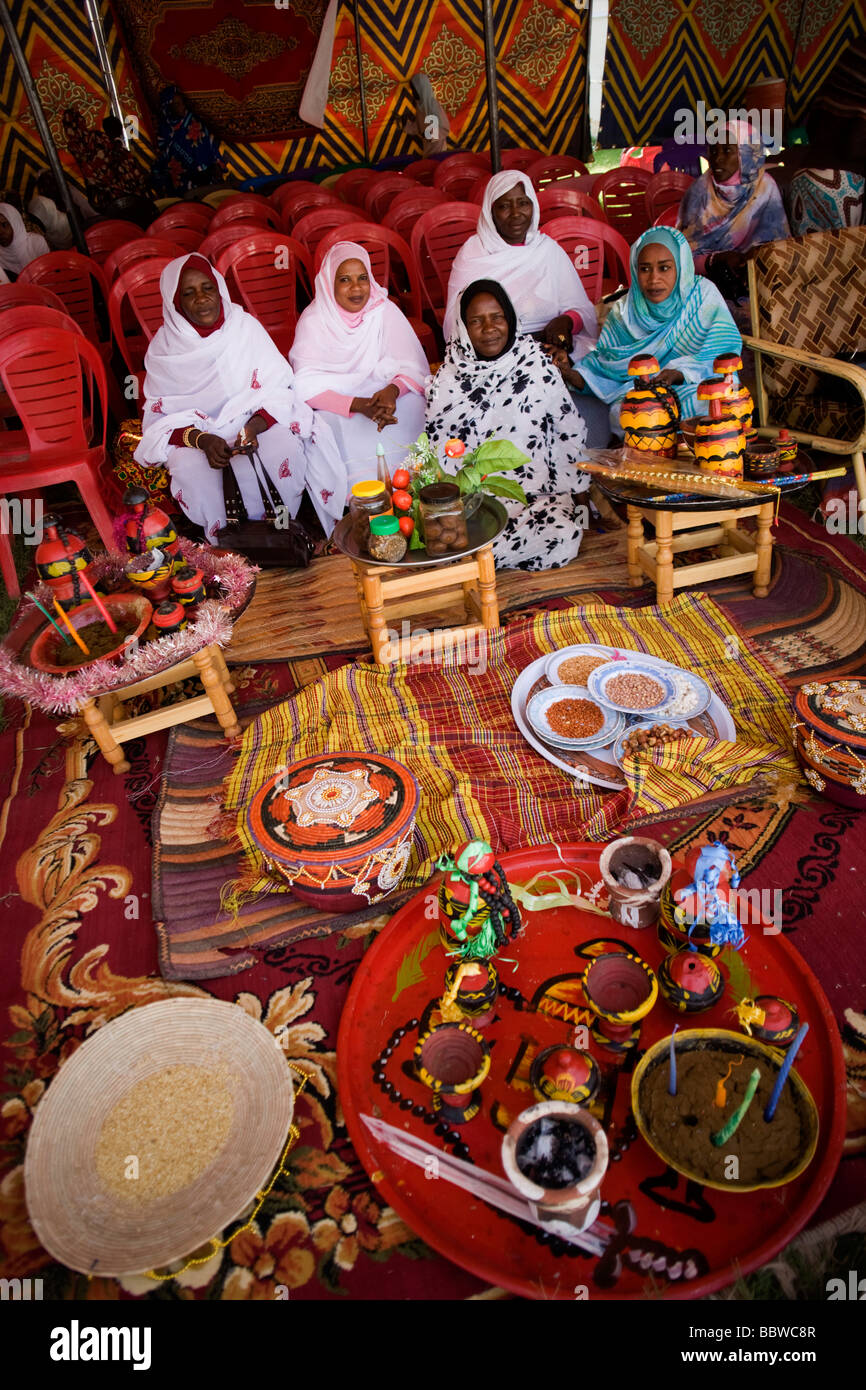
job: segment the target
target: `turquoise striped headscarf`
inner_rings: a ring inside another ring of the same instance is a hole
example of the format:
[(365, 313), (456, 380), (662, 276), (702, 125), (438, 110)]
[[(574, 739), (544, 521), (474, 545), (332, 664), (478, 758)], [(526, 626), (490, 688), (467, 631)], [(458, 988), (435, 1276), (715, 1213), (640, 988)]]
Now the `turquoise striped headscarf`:
[[(619, 400), (633, 383), (628, 374), (628, 362), (635, 356), (648, 353), (656, 357), (662, 369), (670, 368), (682, 372), (686, 384), (676, 387), (685, 419), (697, 412), (696, 384), (712, 373), (712, 360), (721, 353), (742, 352), (742, 339), (721, 294), (711, 282), (695, 274), (691, 250), (683, 234), (674, 228), (652, 227), (632, 246), (630, 260), (632, 283), (628, 294), (612, 306), (595, 349), (576, 365), (592, 394), (609, 403)], [(637, 269), (642, 248), (653, 243), (670, 249), (678, 266), (677, 282), (670, 296), (659, 304), (651, 304), (639, 289)]]

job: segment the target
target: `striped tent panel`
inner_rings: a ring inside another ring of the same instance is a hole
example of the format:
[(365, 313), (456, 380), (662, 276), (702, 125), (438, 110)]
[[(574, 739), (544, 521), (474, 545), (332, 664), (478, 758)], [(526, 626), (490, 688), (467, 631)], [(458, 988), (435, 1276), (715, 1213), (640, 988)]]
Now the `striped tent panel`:
[(739, 0), (731, 4), (716, 0), (612, 0), (606, 54), (600, 144), (609, 147), (639, 145), (674, 134), (683, 111), (694, 111), (698, 102), (725, 109), (739, 107), (746, 88), (763, 78), (788, 76), (802, 12), (797, 57), (789, 84), (787, 118), (795, 123), (801, 120), (811, 100), (848, 44), (866, 30), (866, 0), (797, 0)]

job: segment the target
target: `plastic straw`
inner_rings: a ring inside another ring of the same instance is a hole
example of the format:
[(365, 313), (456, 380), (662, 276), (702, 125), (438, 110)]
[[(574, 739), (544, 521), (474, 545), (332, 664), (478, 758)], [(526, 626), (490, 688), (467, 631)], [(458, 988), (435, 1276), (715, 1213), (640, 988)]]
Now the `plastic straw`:
[(804, 1023), (799, 1030), (789, 1048), (775, 1083), (771, 1096), (764, 1113), (764, 1119), (768, 1122), (773, 1119), (781, 1094), (796, 1055), (809, 1029), (809, 1023)]
[(726, 1142), (734, 1133), (743, 1119), (753, 1100), (760, 1080), (760, 1071), (756, 1066), (751, 1074), (743, 1100), (722, 1128), (711, 1135), (711, 1142), (714, 1146), (719, 1147)]
[(677, 1073), (675, 1047), (675, 1035), (679, 1025), (675, 1025), (670, 1038), (669, 1047), (669, 1094), (673, 1095), (677, 1095)]
[(117, 633), (117, 625), (110, 615), (106, 607), (98, 595), (84, 572), (80, 572), (79, 577), (96, 606), (112, 633)]
[(46, 608), (42, 604), (38, 599), (35, 594), (30, 591), (25, 591), (25, 596), (30, 599), (48, 620), (60, 635), (65, 643), (69, 644), (70, 638), (67, 632), (61, 627), (57, 623)]
[(55, 597), (54, 604), (55, 609), (75, 642), (86, 656), (90, 656), (89, 649), (74, 628), (58, 600)]

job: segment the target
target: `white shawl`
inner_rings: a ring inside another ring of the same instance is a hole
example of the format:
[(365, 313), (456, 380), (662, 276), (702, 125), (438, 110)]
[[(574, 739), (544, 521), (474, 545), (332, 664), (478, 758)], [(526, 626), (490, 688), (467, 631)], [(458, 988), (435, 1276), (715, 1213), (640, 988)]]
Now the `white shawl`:
[[(477, 279), (490, 279), (502, 285), (510, 297), (525, 332), (534, 333), (544, 328), (551, 319), (572, 308), (582, 316), (583, 328), (575, 340), (574, 360), (591, 350), (598, 336), (597, 318), (577, 271), (566, 252), (551, 238), (539, 230), (540, 209), (531, 180), (524, 172), (506, 170), (492, 176), (486, 188), (476, 234), (469, 238), (457, 254), (450, 274), (444, 325), (446, 342), (455, 334), (461, 292)], [(493, 203), (518, 183), (522, 184), (533, 205), (532, 220), (523, 245), (513, 246), (506, 242), (496, 229), (492, 211)]]
[(48, 243), (41, 234), (27, 231), (20, 212), (9, 204), (0, 203), (0, 213), (9, 223), (13, 232), (13, 239), (9, 246), (0, 246), (0, 268), (18, 275), (25, 267), (38, 257), (49, 252)]
[[(298, 321), (289, 360), (295, 373), (295, 388), (301, 400), (310, 401), (328, 390), (354, 398), (370, 380), (378, 380), (377, 390), (401, 376), (415, 381), (421, 389), (429, 373), (428, 361), (416, 335), (399, 308), (389, 301), (386, 290), (375, 281), (367, 251), (357, 243), (339, 242), (328, 252), (316, 277), (314, 302), (304, 310)], [(346, 311), (336, 301), (334, 286), (338, 266), (347, 259), (357, 259), (365, 265), (370, 281), (370, 297), (359, 314)]]
[[(160, 285), (163, 301), (163, 324), (150, 344), (145, 359), (143, 434), (134, 456), (142, 464), (166, 463), (173, 431), (193, 424), (232, 443), (245, 422), (259, 410), (266, 410), (280, 425), (293, 426), (302, 439), (311, 437), (315, 415), (294, 391), (292, 370), (261, 323), (231, 300), (223, 276), (211, 268), (222, 302), (225, 323), (203, 338), (173, 304), (183, 269), (192, 256), (185, 255), (170, 262), (161, 272)], [(319, 445), (324, 447), (327, 441), (320, 431)]]

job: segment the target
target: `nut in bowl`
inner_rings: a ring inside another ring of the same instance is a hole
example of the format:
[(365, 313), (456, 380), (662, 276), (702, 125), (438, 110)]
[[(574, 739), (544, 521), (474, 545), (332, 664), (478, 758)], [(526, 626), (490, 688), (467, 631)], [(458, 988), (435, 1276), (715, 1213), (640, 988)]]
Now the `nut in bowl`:
[(686, 722), (666, 723), (660, 722), (633, 724), (622, 733), (616, 741), (613, 750), (614, 759), (621, 768), (627, 756), (641, 756), (645, 750), (648, 754), (653, 748), (692, 737), (694, 733)]
[(553, 685), (573, 685), (585, 687), (590, 673), (599, 666), (609, 663), (611, 658), (607, 651), (589, 644), (579, 644), (561, 649), (554, 653), (547, 659), (544, 669), (547, 680)]

